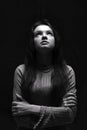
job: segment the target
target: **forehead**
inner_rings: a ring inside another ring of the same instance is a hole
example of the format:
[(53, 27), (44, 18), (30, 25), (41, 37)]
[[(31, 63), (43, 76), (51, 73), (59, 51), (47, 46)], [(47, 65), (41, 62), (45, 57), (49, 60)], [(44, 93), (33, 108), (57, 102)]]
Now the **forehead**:
[(48, 31), (48, 30), (52, 31), (51, 27), (50, 27), (47, 25), (38, 25), (34, 30), (34, 32), (41, 31)]

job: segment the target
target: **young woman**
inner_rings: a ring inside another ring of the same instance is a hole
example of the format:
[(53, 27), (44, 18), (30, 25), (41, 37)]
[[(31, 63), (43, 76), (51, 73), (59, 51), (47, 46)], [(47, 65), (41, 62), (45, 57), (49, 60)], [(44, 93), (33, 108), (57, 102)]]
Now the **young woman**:
[(75, 73), (72, 67), (66, 63), (63, 57), (61, 47), (63, 41), (59, 29), (57, 32), (56, 30), (48, 21), (48, 20), (43, 19), (45, 20), (38, 21), (32, 26), (31, 31), (29, 37), (30, 38), (27, 42), (27, 46), (24, 64), (18, 65), (14, 73), (14, 82), (13, 93), (12, 112), (15, 120), (17, 124), (18, 130), (27, 130), (40, 129), (65, 130), (69, 129), (69, 123), (70, 125), (73, 121), (75, 117), (77, 108), (76, 103), (77, 103), (76, 92), (76, 86)]

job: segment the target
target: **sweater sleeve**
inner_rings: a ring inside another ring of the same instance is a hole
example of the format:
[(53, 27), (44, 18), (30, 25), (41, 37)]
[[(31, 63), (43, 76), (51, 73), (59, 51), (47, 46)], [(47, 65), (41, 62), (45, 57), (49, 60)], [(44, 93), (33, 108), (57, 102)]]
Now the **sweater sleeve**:
[(77, 108), (76, 104), (77, 104), (76, 90), (76, 86), (75, 73), (73, 69), (69, 66), (68, 67), (68, 71), (67, 71), (69, 83), (67, 88), (66, 91), (66, 92), (62, 100), (62, 105), (59, 107), (47, 107), (43, 108), (45, 107), (43, 105), (42, 109), (45, 109), (45, 113), (44, 115), (45, 115), (40, 127), (44, 128), (45, 127), (50, 127), (62, 125), (69, 124), (73, 122), (76, 114)]
[[(22, 84), (22, 78), (24, 71), (24, 65), (19, 65), (15, 70), (14, 74), (13, 85), (13, 101), (22, 102), (26, 102), (26, 101), (22, 96), (21, 86)], [(21, 127), (19, 126), (23, 127), (22, 126), (24, 127), (31, 128), (34, 126), (35, 122), (35, 116), (37, 115), (32, 114), (28, 113), (30, 114), (19, 115), (21, 116), (17, 115), (14, 116), (13, 114), (13, 117), (17, 124), (17, 127)]]

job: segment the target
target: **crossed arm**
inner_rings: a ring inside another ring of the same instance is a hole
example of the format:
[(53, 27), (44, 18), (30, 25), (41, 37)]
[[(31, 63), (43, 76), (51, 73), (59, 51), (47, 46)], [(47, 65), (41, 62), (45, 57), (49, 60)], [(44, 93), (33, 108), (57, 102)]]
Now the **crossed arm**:
[(72, 68), (70, 68), (69, 74), (68, 79), (69, 77), (69, 85), (67, 89), (66, 93), (63, 98), (62, 101), (62, 105), (60, 107), (44, 106), (37, 105), (33, 104), (29, 104), (25, 99), (24, 100), (21, 94), (21, 78), (22, 74), (19, 68), (17, 68), (14, 75), (14, 83), (13, 94), (12, 111), (14, 118), (15, 118), (18, 125), (27, 127), (31, 127), (35, 128), (39, 123), (39, 127), (49, 127), (53, 126), (62, 125), (70, 123), (73, 121), (76, 114), (76, 109), (77, 109), (76, 105), (77, 101), (76, 96), (75, 79), (75, 74)]

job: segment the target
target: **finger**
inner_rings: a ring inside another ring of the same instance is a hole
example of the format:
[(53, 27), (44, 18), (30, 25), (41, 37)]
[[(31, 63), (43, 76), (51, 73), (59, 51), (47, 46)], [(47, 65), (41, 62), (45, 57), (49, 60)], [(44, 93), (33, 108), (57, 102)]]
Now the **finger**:
[(73, 98), (71, 99), (76, 99), (76, 97), (74, 96), (68, 96), (63, 99), (68, 99)]
[(63, 102), (68, 104), (71, 103), (75, 103), (76, 105), (77, 102), (73, 100), (69, 100), (67, 102), (67, 100)]
[(66, 100), (62, 102), (65, 104), (71, 104), (69, 103), (77, 104), (77, 102), (73, 100), (67, 100), (69, 101)]
[(76, 105), (77, 102), (73, 100), (67, 100), (69, 101), (66, 100), (63, 102), (68, 104), (69, 103), (75, 103)]
[(13, 101), (12, 104), (14, 106), (21, 104), (23, 103), (19, 101)]
[(17, 111), (19, 110), (19, 107), (17, 106), (12, 106), (12, 110)]
[(76, 105), (72, 103), (70, 104), (64, 104), (65, 107), (71, 107)]
[(15, 109), (12, 108), (12, 112), (15, 112)]
[(13, 101), (12, 104), (13, 105), (17, 105), (19, 103), (17, 101)]
[(14, 111), (12, 112), (13, 116), (18, 116), (23, 115), (23, 112), (19, 111)]
[(68, 98), (64, 98), (63, 101), (68, 100), (66, 101), (71, 100), (76, 100), (74, 101), (78, 100), (74, 97), (66, 97)]
[(69, 92), (69, 94), (68, 92), (66, 96), (76, 96), (76, 94), (72, 92)]
[(18, 112), (14, 111), (12, 113), (13, 117), (14, 116), (18, 115)]
[(13, 109), (17, 110), (19, 108), (16, 106), (12, 106), (12, 110)]
[(76, 106), (76, 104), (71, 102), (72, 103), (65, 103), (62, 105), (67, 106)]

